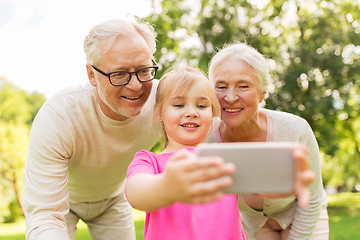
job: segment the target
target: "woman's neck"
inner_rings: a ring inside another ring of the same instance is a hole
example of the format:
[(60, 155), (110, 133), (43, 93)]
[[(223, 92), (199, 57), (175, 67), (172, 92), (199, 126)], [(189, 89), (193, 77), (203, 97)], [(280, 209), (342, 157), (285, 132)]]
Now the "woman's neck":
[(220, 134), (221, 138), (223, 142), (261, 142), (266, 141), (267, 137), (267, 114), (263, 111), (259, 111), (256, 117), (252, 119), (245, 124), (237, 127), (231, 128), (227, 126), (223, 121), (219, 126)]

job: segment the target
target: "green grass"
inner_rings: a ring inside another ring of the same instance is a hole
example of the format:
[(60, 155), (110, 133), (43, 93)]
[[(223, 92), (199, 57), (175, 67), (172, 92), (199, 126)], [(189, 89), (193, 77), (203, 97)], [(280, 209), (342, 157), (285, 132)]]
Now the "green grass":
[(351, 240), (360, 239), (360, 193), (343, 193), (335, 195), (331, 195), (327, 197), (328, 201), (329, 226), (330, 228), (330, 240)]
[[(0, 240), (25, 240), (25, 233), (24, 235), (25, 227), (25, 223), (24, 219), (22, 219), (15, 223), (1, 224), (0, 225)], [(144, 212), (133, 210), (133, 215), (135, 223), (136, 235), (136, 239), (138, 240), (142, 240), (143, 238), (143, 234), (145, 214)], [(78, 226), (77, 224), (78, 229), (76, 233), (75, 240), (89, 240), (91, 239), (89, 234), (85, 223), (81, 221), (79, 221)]]
[[(327, 196), (328, 202), (329, 221), (330, 231), (330, 240), (351, 240), (360, 239), (360, 193), (342, 193), (334, 195)], [(25, 224), (23, 219), (15, 223), (7, 224), (0, 224), (0, 240), (25, 240), (24, 232)], [(133, 212), (135, 224), (137, 240), (143, 240), (143, 231), (145, 214), (142, 212), (134, 210)], [(86, 226), (83, 222), (79, 222), (75, 240), (90, 240), (90, 238)]]

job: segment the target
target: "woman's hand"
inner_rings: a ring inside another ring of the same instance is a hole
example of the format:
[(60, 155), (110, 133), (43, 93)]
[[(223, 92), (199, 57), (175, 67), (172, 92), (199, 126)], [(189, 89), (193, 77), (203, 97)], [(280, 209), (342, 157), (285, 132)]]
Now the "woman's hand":
[(295, 147), (293, 151), (295, 160), (295, 168), (296, 166), (295, 175), (295, 180), (294, 193), (297, 197), (298, 204), (301, 208), (305, 208), (308, 204), (311, 197), (311, 193), (309, 187), (310, 183), (314, 181), (315, 177), (315, 174), (310, 170), (310, 166), (308, 157), (308, 153), (307, 149), (304, 145), (300, 144)]
[(303, 145), (299, 143), (295, 146), (293, 150), (293, 154), (295, 161), (295, 173), (294, 188), (294, 192), (289, 194), (259, 194), (265, 198), (283, 198), (288, 197), (292, 195), (296, 195), (298, 204), (301, 208), (305, 208), (308, 204), (311, 196), (309, 185), (313, 182), (315, 178), (315, 174), (310, 169), (309, 164), (308, 153), (307, 148)]

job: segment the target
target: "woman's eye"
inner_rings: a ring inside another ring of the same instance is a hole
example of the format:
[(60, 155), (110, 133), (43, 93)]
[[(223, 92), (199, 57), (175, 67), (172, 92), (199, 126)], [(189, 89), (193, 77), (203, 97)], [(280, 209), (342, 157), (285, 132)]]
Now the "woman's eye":
[(239, 88), (249, 88), (249, 86), (247, 85), (243, 85), (239, 86)]
[(226, 86), (217, 86), (218, 89), (226, 89)]
[(173, 106), (177, 108), (181, 108), (185, 106), (182, 104), (174, 104)]

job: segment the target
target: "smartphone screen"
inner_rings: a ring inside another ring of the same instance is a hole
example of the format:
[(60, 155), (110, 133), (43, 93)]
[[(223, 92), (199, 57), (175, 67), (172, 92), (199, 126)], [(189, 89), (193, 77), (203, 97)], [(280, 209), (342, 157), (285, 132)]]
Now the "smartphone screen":
[(205, 143), (199, 144), (196, 151), (196, 155), (199, 157), (214, 156), (221, 156), (225, 161), (232, 162), (236, 167), (236, 172), (232, 175), (233, 179), (233, 185), (230, 187), (224, 190), (224, 192), (231, 193), (236, 193), (240, 194), (245, 193), (289, 193), (293, 192), (294, 185), (295, 169), (294, 170), (295, 163), (292, 151), (295, 143), (287, 142), (252, 142), (250, 143)]

